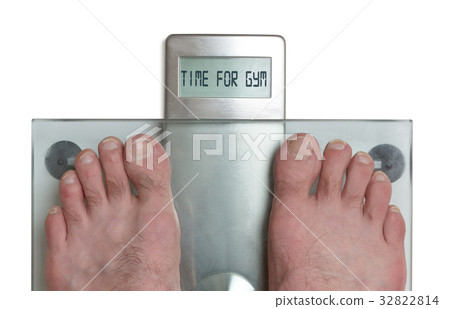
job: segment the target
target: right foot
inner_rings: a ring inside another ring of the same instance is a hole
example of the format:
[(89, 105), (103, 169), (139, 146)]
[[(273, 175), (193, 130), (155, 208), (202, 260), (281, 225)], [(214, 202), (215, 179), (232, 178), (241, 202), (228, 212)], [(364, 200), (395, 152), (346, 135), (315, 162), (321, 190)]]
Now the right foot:
[[(172, 201), (170, 182), (170, 164), (168, 159), (156, 165), (157, 158), (166, 153), (161, 145), (153, 140), (153, 154), (149, 152), (148, 156), (153, 155), (154, 168), (147, 168), (147, 147), (143, 147), (143, 158), (138, 158), (143, 167), (136, 164), (136, 151), (131, 139), (127, 141), (126, 151), (132, 158), (131, 163), (125, 160), (123, 143), (119, 139), (111, 137), (102, 141), (99, 145), (100, 162), (93, 150), (88, 149), (81, 152), (75, 160), (75, 171), (68, 171), (60, 180), (60, 195), (63, 208), (54, 207), (50, 210), (46, 220), (47, 249), (46, 260), (46, 281), (49, 290), (180, 290), (179, 266), (180, 260), (180, 234), (178, 221)], [(149, 140), (147, 136), (140, 136), (137, 145), (146, 146)], [(129, 178), (137, 190), (139, 196), (134, 196), (130, 191)], [(101, 165), (104, 169), (106, 188), (103, 181)]]
[[(404, 247), (405, 223), (397, 207), (389, 205), (391, 193), (391, 184), (386, 175), (381, 172), (373, 173), (374, 163), (369, 154), (360, 152), (351, 158), (352, 151), (349, 145), (339, 140), (330, 142), (324, 151), (324, 161), (320, 160), (321, 154), (313, 151), (319, 149), (316, 139), (309, 135), (299, 134), (296, 141), (289, 141), (282, 146), (288, 149), (287, 160), (281, 160), (279, 151), (275, 160), (274, 171), (274, 198), (269, 223), (269, 289), (277, 290), (403, 290), (406, 282), (406, 267)], [(303, 139), (311, 142), (308, 153), (301, 159), (295, 160), (297, 152), (307, 149), (301, 146)], [(317, 194), (310, 195), (310, 190), (320, 173)], [(343, 176), (346, 171), (346, 183), (342, 190)]]

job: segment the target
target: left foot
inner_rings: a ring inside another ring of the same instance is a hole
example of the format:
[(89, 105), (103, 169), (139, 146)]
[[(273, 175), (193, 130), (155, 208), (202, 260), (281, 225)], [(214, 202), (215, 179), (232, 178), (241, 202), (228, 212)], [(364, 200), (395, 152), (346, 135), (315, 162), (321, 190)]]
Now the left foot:
[[(54, 207), (50, 210), (46, 220), (47, 249), (45, 274), (48, 288), (54, 290), (180, 290), (179, 270), (180, 256), (180, 234), (177, 216), (173, 205), (170, 184), (170, 164), (168, 159), (157, 165), (157, 159), (166, 153), (160, 144), (152, 140), (153, 147), (144, 147), (143, 152), (144, 158), (138, 158), (144, 166), (137, 165), (133, 142), (136, 138), (127, 141), (127, 153), (133, 162), (126, 162), (122, 143), (118, 138), (110, 137), (102, 141), (99, 145), (100, 162), (95, 153), (89, 149), (82, 151), (75, 160), (75, 171), (67, 171), (60, 180), (60, 195), (63, 208)], [(152, 169), (147, 165), (146, 155), (153, 156), (154, 165)], [(133, 195), (130, 190), (129, 178), (137, 190), (138, 196)], [(152, 138), (146, 136), (137, 137), (147, 139), (146, 146)], [(105, 175), (105, 187), (102, 176), (102, 167)], [(147, 154), (147, 149), (153, 150)]]

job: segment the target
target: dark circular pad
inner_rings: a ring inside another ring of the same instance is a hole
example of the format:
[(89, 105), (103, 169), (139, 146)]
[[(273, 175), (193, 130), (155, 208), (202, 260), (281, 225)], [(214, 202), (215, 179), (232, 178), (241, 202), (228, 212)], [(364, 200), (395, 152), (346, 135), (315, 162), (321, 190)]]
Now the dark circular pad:
[(389, 178), (392, 183), (399, 179), (402, 175), (404, 171), (405, 167), (405, 160), (403, 155), (401, 151), (396, 147), (390, 144), (380, 144), (370, 150), (369, 154), (373, 159), (375, 161), (381, 161), (381, 168), (376, 168), (375, 171), (380, 170), (386, 174)]
[(51, 175), (57, 179), (60, 179), (63, 174), (67, 171), (74, 168), (74, 161), (76, 157), (81, 150), (79, 146), (72, 142), (68, 141), (59, 141), (50, 146), (46, 154), (45, 159), (45, 163), (47, 170)]

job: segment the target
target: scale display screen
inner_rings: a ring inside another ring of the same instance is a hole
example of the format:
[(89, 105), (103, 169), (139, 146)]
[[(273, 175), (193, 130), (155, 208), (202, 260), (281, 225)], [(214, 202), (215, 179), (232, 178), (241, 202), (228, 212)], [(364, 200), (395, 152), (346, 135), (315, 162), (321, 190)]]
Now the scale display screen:
[(166, 39), (165, 62), (165, 109), (166, 117), (173, 119), (285, 119), (285, 40), (281, 36), (273, 35), (173, 34)]
[(179, 97), (194, 98), (271, 98), (271, 57), (179, 57), (178, 76), (178, 91)]

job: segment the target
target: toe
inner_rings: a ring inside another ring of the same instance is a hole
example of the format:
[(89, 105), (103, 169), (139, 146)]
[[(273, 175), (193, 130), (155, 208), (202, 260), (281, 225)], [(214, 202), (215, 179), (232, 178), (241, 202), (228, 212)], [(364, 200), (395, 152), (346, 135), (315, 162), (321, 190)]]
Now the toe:
[(383, 229), (384, 236), (386, 241), (389, 245), (398, 246), (403, 246), (406, 229), (405, 224), (403, 217), (400, 212), (399, 208), (393, 205), (390, 205), (385, 218)]
[(81, 152), (77, 157), (75, 161), (75, 166), (78, 177), (82, 185), (83, 190), (87, 205), (88, 211), (105, 204), (106, 198), (106, 193), (103, 182), (101, 166), (96, 154), (90, 149), (86, 149)]
[(171, 168), (168, 156), (161, 144), (153, 138), (147, 135), (138, 135), (127, 140), (125, 148), (126, 156), (125, 168), (126, 172), (137, 191), (139, 199), (148, 200), (151, 194), (157, 193), (159, 194), (164, 193), (171, 197), (170, 180)]
[(45, 228), (47, 244), (47, 250), (61, 250), (64, 246), (66, 238), (66, 225), (64, 216), (61, 208), (56, 206), (49, 210), (45, 223)]
[(280, 197), (285, 194), (298, 194), (303, 197), (308, 197), (312, 186), (317, 178), (319, 174), (321, 166), (321, 153), (320, 148), (316, 140), (312, 135), (306, 134), (297, 134), (292, 136), (282, 145), (277, 153), (274, 165), (274, 175), (275, 195)]
[(109, 201), (128, 199), (131, 197), (130, 188), (127, 175), (124, 168), (123, 145), (121, 141), (114, 137), (107, 137), (99, 145), (99, 155), (105, 176), (106, 190)]
[(378, 171), (373, 174), (366, 191), (365, 199), (364, 213), (369, 219), (381, 222), (383, 221), (386, 215), (387, 210), (391, 196), (391, 184), (389, 179), (382, 171)]
[(341, 140), (334, 140), (329, 142), (324, 151), (324, 159), (317, 189), (317, 199), (334, 199), (341, 196), (342, 187), (344, 174), (351, 158), (352, 151), (350, 146)]
[(353, 205), (358, 206), (362, 209), (365, 192), (371, 178), (373, 172), (374, 166), (372, 158), (366, 153), (362, 152), (358, 152), (351, 160), (349, 165), (347, 169), (345, 186), (342, 193), (342, 197), (345, 201), (345, 205), (352, 207)]
[(84, 196), (82, 187), (80, 182), (75, 171), (71, 170), (64, 174), (61, 178), (59, 188), (60, 196), (64, 211), (64, 215), (68, 225), (77, 224), (83, 221), (87, 215), (86, 211), (86, 207), (84, 201)]

